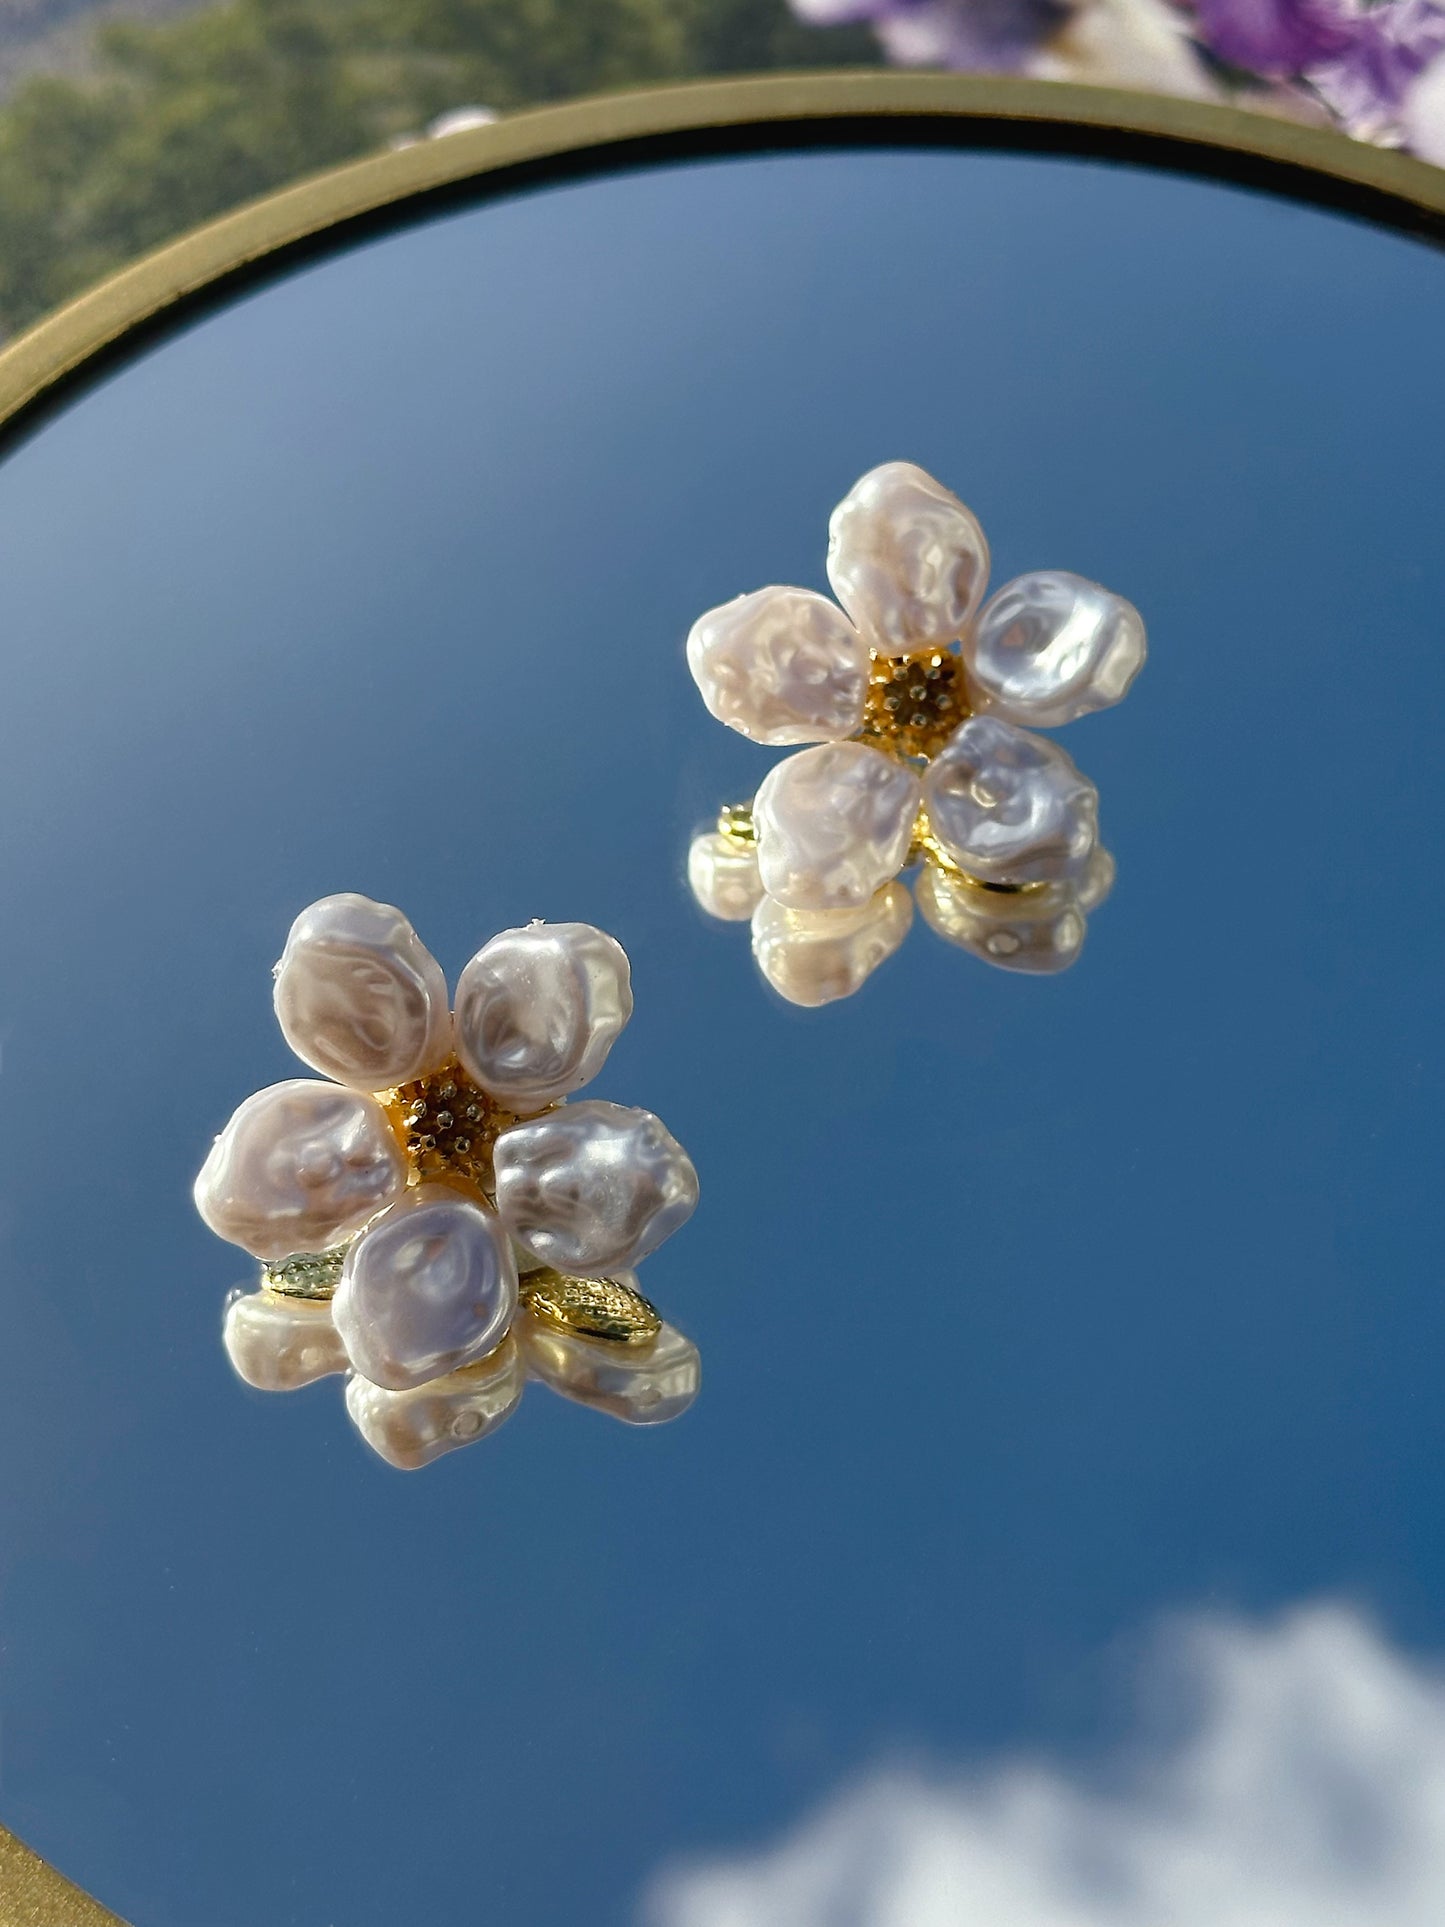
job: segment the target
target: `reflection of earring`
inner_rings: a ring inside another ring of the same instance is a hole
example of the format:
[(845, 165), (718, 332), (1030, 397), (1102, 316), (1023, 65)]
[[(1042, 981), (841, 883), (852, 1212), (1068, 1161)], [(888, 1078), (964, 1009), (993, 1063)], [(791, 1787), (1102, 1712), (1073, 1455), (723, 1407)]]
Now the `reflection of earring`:
[(1009, 581), (983, 605), (990, 553), (980, 525), (965, 505), (917, 466), (895, 461), (867, 473), (831, 515), (827, 570), (839, 604), (803, 588), (767, 587), (704, 614), (688, 636), (688, 664), (711, 713), (752, 740), (771, 745), (814, 744), (772, 768), (751, 806), (730, 807), (690, 848), (689, 881), (703, 909), (726, 920), (752, 919), (755, 956), (768, 979), (793, 1002), (817, 1005), (851, 993), (905, 938), (914, 909), (899, 872), (922, 865), (915, 893), (926, 920), (942, 936), (1007, 969), (1063, 969), (1080, 952), (1087, 914), (1110, 890), (1114, 865), (1097, 840), (1097, 792), (1058, 745), (1022, 726), (1053, 727), (1120, 701), (1145, 661), (1145, 631), (1137, 611), (1122, 598), (1067, 572), (1038, 572)]
[(210, 1228), (262, 1260), (261, 1290), (233, 1298), (226, 1319), (226, 1347), (240, 1375), (265, 1389), (287, 1389), (350, 1368), (347, 1409), (369, 1443), (395, 1463), (413, 1467), (493, 1430), (515, 1407), (529, 1373), (569, 1396), (644, 1424), (676, 1415), (696, 1394), (698, 1354), (641, 1295), (633, 1268), (692, 1215), (699, 1187), (685, 1152), (652, 1114), (600, 1101), (565, 1102), (599, 1072), (632, 1010), (629, 961), (615, 940), (587, 924), (535, 924), (495, 936), (461, 972), (453, 1015), (443, 974), (401, 912), (355, 894), (323, 898), (296, 919), (276, 971), (274, 1002), (283, 1033), (300, 1058), (335, 1082), (294, 1078), (248, 1098), (220, 1134), (195, 1184), (196, 1205)]

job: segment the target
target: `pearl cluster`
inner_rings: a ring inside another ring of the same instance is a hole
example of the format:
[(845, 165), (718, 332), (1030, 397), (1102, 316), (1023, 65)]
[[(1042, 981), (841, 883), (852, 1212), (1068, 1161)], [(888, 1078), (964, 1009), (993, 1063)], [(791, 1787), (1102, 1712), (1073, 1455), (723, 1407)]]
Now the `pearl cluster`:
[(527, 1377), (635, 1423), (656, 1423), (683, 1410), (699, 1388), (697, 1348), (662, 1320), (638, 1288), (634, 1267), (686, 1221), (698, 1201), (697, 1175), (682, 1148), (653, 1114), (597, 1100), (566, 1102), (600, 1070), (632, 1010), (629, 961), (615, 940), (586, 924), (535, 924), (494, 937), (463, 970), (453, 1013), (442, 973), (399, 910), (350, 894), (314, 903), (295, 921), (276, 973), (274, 1007), (296, 1054), (334, 1082), (295, 1078), (258, 1092), (239, 1107), (216, 1141), (195, 1183), (196, 1206), (211, 1229), (263, 1261), (260, 1289), (232, 1297), (224, 1324), (225, 1347), (240, 1377), (263, 1390), (289, 1390), (332, 1374), (347, 1374), (346, 1409), (361, 1434), (387, 1461), (409, 1470), (493, 1431), (516, 1407)]
[[(701, 908), (722, 920), (751, 922), (755, 958), (767, 979), (790, 1001), (815, 1006), (851, 994), (904, 941), (916, 905), (943, 938), (1004, 969), (1038, 972), (1065, 969), (1079, 954), (1089, 913), (1109, 891), (1114, 864), (1098, 841), (1098, 793), (1057, 743), (1037, 734), (1120, 701), (1144, 663), (1147, 638), (1138, 612), (1125, 599), (1066, 571), (1038, 571), (1007, 582), (985, 601), (990, 551), (976, 516), (935, 479), (910, 463), (890, 462), (867, 473), (830, 517), (827, 572), (838, 603), (809, 590), (771, 586), (702, 615), (687, 638), (688, 664), (710, 713), (755, 742), (800, 747), (767, 774), (749, 810), (730, 809), (690, 847), (689, 881)], [(914, 864), (922, 866), (912, 896), (896, 879)]]

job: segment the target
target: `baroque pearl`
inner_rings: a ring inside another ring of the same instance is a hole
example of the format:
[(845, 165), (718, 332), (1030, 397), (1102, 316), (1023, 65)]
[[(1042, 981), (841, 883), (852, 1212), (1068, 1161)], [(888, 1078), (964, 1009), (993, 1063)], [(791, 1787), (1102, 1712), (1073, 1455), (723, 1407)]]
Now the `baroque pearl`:
[(761, 879), (768, 895), (788, 908), (802, 910), (841, 909), (864, 904), (905, 864), (921, 797), (920, 780), (913, 770), (862, 743), (839, 743), (800, 751), (774, 767), (763, 781), (753, 807)]
[(636, 1264), (688, 1220), (699, 1198), (696, 1172), (679, 1144), (651, 1112), (588, 1099), (506, 1131), (494, 1146), (497, 1210), (514, 1237), (543, 1264), (579, 1276), (605, 1276)]
[(971, 717), (956, 730), (923, 777), (924, 803), (930, 827), (945, 852), (965, 871), (987, 882), (1017, 885), (1061, 880), (1079, 875), (1086, 866), (1097, 837), (1097, 793), (1062, 748), (989, 714)]
[(982, 598), (989, 570), (989, 547), (973, 512), (924, 470), (908, 462), (889, 462), (865, 474), (833, 512), (829, 525), (828, 576), (838, 599), (871, 646), (885, 654), (900, 656), (946, 644), (961, 636)]
[(695, 899), (706, 914), (725, 921), (747, 921), (764, 895), (755, 845), (744, 845), (719, 832), (706, 832), (695, 837), (688, 852), (688, 881)]
[(292, 1049), (309, 1065), (341, 1083), (369, 1092), (410, 1082), (443, 1061), (450, 1051), (450, 1021), (446, 982), (442, 971), (401, 911), (356, 894), (338, 894), (313, 903), (294, 921), (275, 973), (274, 1006), (281, 1029)]
[(1062, 570), (1025, 574), (1001, 587), (988, 601), (962, 647), (975, 707), (1021, 725), (1052, 728), (1119, 702), (1146, 660), (1146, 634), (1139, 612), (1128, 601), (1083, 578)]
[(711, 714), (757, 743), (786, 745), (843, 739), (860, 726), (869, 667), (868, 646), (838, 608), (824, 596), (799, 588), (772, 586), (744, 595), (705, 614), (694, 624), (687, 641), (687, 663)]
[(406, 1175), (403, 1155), (384, 1113), (375, 1100), (335, 1084), (297, 1078), (260, 1090), (239, 1107), (217, 1139), (195, 1183), (194, 1198), (201, 1217), (214, 1232), (268, 1263), (335, 1245), (356, 1232), (403, 1189)]
[(929, 866), (919, 875), (915, 887), (919, 907), (927, 923), (940, 937), (991, 964), (1010, 971), (1040, 974), (1059, 971), (1074, 963), (1082, 947), (1087, 926), (1073, 891), (1068, 884), (1049, 885), (1035, 893), (1004, 895), (950, 877)]
[(469, 1366), (410, 1390), (387, 1390), (358, 1375), (350, 1378), (345, 1391), (348, 1413), (365, 1442), (391, 1465), (402, 1470), (418, 1470), (447, 1453), (477, 1442), (494, 1431), (516, 1410), (525, 1389), (526, 1375), (519, 1347), (510, 1333), (490, 1355)]
[(332, 1318), (330, 1302), (292, 1297), (264, 1289), (235, 1295), (226, 1308), (222, 1340), (233, 1368), (245, 1382), (262, 1391), (288, 1391), (348, 1369), (346, 1350)]
[(498, 933), (465, 966), (457, 986), (455, 1024), (457, 1052), (465, 1070), (491, 1095), (518, 1110), (536, 1110), (575, 1091), (595, 1077), (633, 1011), (629, 963), (621, 946), (604, 932), (583, 923), (538, 924)]
[(752, 920), (752, 942), (755, 959), (767, 980), (788, 1002), (812, 1008), (855, 994), (869, 975), (901, 945), (912, 923), (913, 902), (906, 888), (898, 882), (889, 882), (862, 906), (841, 910), (795, 911), (764, 897)]
[[(630, 1346), (566, 1331), (526, 1315), (518, 1321), (517, 1330), (528, 1371), (560, 1395), (635, 1425), (662, 1424), (680, 1415), (696, 1398), (700, 1385), (700, 1356), (695, 1345), (667, 1323), (646, 1346)], [(635, 1277), (624, 1275), (623, 1282), (636, 1286)]]
[(395, 1391), (418, 1386), (473, 1362), (494, 1348), (511, 1323), (517, 1305), (517, 1277), (510, 1244), (498, 1221), (482, 1207), (444, 1185), (422, 1185), (392, 1207), (351, 1247), (332, 1303), (334, 1320), (355, 1370), (374, 1383)]
[(1103, 845), (1096, 845), (1082, 876), (1020, 893), (1000, 893), (947, 875), (929, 866), (920, 874), (915, 889), (924, 919), (940, 937), (997, 967), (1020, 973), (1047, 974), (1065, 970), (1078, 959), (1087, 931), (1087, 915), (1108, 896), (1115, 878), (1115, 861)]

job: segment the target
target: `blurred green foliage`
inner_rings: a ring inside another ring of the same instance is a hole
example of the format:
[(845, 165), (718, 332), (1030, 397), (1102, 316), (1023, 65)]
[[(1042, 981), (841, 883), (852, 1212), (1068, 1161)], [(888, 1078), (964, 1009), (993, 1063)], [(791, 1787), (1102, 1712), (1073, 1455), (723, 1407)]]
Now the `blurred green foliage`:
[(479, 103), (501, 110), (607, 89), (668, 79), (789, 66), (868, 63), (877, 57), (864, 28), (820, 32), (793, 21), (783, 0), (232, 0), (164, 25), (111, 25), (98, 30), (98, 68), (89, 80), (34, 77), (0, 109), (0, 330), (14, 331), (116, 266), (207, 218), (298, 177), (376, 148), (453, 107)]

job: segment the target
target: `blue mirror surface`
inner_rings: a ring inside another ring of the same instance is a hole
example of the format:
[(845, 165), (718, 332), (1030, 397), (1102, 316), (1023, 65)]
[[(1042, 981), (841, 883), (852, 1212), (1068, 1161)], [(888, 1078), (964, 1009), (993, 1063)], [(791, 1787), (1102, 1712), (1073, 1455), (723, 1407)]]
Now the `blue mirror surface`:
[[(1150, 1791), (1118, 1786), (1119, 1762), (1152, 1747), (1211, 1863), (1329, 1914), (1330, 1881), (1387, 1880), (1416, 1846), (1445, 1894), (1445, 1847), (1409, 1836), (1400, 1758), (1445, 1758), (1430, 1663), (1444, 1648), (1440, 1038), (1445, 264), (1400, 236), (1235, 189), (1064, 159), (870, 150), (684, 164), (553, 188), (448, 214), (289, 274), (174, 334), (80, 394), (0, 464), (5, 683), (0, 696), (0, 1307), (0, 1818), (139, 1927), (384, 1927), (425, 1920), (699, 1927), (878, 1920), (904, 1866), (945, 1866), (905, 1917), (1029, 1924), (1066, 1898), (1090, 1925), (1185, 1917), (1144, 1864)], [(272, 1020), (269, 971), (300, 908), (341, 889), (401, 905), (452, 978), (486, 936), (534, 917), (598, 923), (630, 952), (637, 1009), (596, 1090), (663, 1116), (701, 1172), (702, 1207), (646, 1269), (648, 1295), (702, 1348), (702, 1396), (673, 1426), (632, 1430), (534, 1388), (504, 1428), (411, 1478), (382, 1465), (348, 1427), (336, 1378), (283, 1398), (240, 1385), (219, 1344), (223, 1302), (255, 1269), (196, 1220), (189, 1186), (213, 1135), (249, 1091), (298, 1071)], [(1041, 979), (992, 970), (923, 927), (846, 1003), (794, 1010), (758, 980), (744, 931), (702, 917), (685, 882), (688, 839), (776, 760), (712, 721), (685, 671), (682, 639), (704, 608), (771, 581), (822, 589), (827, 512), (866, 468), (900, 456), (929, 468), (975, 508), (993, 544), (995, 577), (1062, 567), (1109, 584), (1144, 611), (1153, 653), (1130, 699), (1060, 738), (1099, 787), (1119, 880), (1073, 970)], [(1249, 1835), (1248, 1766), (1327, 1757), (1337, 1822), (1302, 1888)], [(1342, 1679), (1394, 1711), (1374, 1752), (1329, 1695)], [(1047, 1850), (1020, 1819), (1018, 1761), (1033, 1762)], [(1204, 1731), (1219, 1732), (1225, 1794), (1202, 1793)]]

